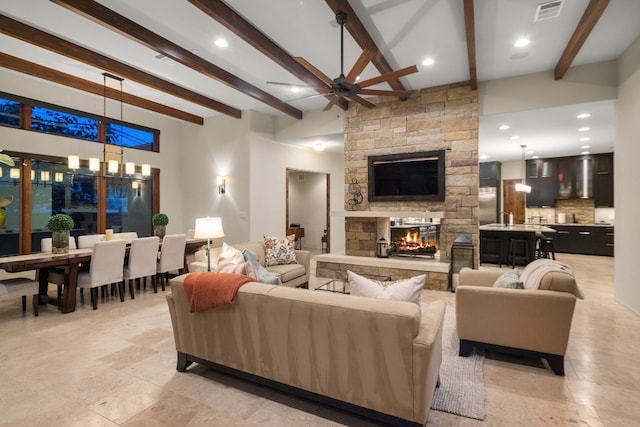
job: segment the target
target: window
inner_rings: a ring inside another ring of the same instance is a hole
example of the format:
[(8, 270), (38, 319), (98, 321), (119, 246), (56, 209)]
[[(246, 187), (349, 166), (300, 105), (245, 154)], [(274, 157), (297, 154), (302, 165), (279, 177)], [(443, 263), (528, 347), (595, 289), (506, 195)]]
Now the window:
[(106, 127), (107, 139), (107, 143), (124, 147), (140, 149), (153, 152), (155, 136), (154, 132), (123, 125), (112, 123), (107, 123)]
[(32, 122), (31, 129), (36, 131), (70, 137), (91, 141), (98, 141), (98, 120), (91, 118), (38, 106), (32, 106)]
[(20, 127), (20, 102), (8, 99), (0, 98), (0, 125), (14, 127)]

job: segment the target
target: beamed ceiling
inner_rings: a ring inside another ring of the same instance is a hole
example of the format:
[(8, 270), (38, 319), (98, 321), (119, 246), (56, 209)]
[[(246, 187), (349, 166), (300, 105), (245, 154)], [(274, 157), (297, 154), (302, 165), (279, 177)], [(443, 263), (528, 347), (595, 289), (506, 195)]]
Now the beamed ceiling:
[[(640, 2), (635, 0), (564, 0), (558, 17), (535, 22), (536, 6), (544, 1), (524, 0), (231, 0), (32, 0), (26, 1), (0, 0), (0, 67), (102, 96), (104, 71), (124, 78), (124, 103), (200, 125), (204, 118), (219, 114), (240, 118), (244, 110), (255, 110), (303, 119), (305, 111), (322, 109), (333, 99), (337, 111), (348, 109), (350, 100), (368, 104), (376, 100), (363, 92), (358, 99), (326, 95), (323, 80), (337, 78), (341, 70), (340, 27), (335, 17), (338, 12), (347, 13), (344, 35), (344, 73), (358, 67), (361, 83), (381, 75), (388, 77), (367, 88), (368, 92), (395, 91), (399, 94), (448, 83), (469, 81), (474, 88), (483, 81), (546, 71), (563, 80), (575, 66), (617, 59), (640, 34)], [(512, 43), (522, 36), (532, 40), (526, 48), (515, 48)], [(399, 70), (416, 65), (418, 72), (403, 75)], [(213, 43), (221, 37), (229, 44), (222, 49)], [(118, 91), (108, 91), (107, 96), (119, 99)], [(422, 65), (424, 59), (433, 58), (434, 65)]]

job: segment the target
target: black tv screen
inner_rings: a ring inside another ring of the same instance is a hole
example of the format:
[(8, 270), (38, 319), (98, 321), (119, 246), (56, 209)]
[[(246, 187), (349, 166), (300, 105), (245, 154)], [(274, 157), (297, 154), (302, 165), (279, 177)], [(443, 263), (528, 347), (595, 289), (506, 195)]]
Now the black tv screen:
[(430, 152), (421, 152), (368, 157), (368, 189), (369, 201), (445, 201), (444, 172), (444, 151), (432, 151)]

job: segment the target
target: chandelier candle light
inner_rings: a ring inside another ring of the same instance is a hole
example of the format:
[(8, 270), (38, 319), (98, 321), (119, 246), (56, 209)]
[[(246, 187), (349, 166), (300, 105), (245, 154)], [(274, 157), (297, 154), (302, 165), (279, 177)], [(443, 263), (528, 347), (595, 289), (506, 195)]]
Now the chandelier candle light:
[(198, 239), (203, 238), (207, 238), (207, 247), (206, 251), (207, 257), (207, 271), (211, 271), (210, 252), (210, 247), (211, 239), (224, 237), (224, 233), (221, 221), (221, 218), (205, 217), (207, 218), (200, 218), (196, 219), (195, 225), (194, 238)]

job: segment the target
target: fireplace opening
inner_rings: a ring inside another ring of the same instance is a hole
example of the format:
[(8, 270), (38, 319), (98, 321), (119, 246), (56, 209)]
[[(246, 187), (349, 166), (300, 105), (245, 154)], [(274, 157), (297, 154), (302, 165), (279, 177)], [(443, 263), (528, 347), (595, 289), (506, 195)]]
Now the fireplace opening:
[(392, 225), (390, 231), (391, 241), (389, 247), (389, 256), (399, 256), (422, 257), (434, 258), (438, 252), (438, 248), (439, 232), (438, 225), (429, 223), (422, 224)]

